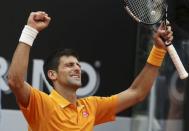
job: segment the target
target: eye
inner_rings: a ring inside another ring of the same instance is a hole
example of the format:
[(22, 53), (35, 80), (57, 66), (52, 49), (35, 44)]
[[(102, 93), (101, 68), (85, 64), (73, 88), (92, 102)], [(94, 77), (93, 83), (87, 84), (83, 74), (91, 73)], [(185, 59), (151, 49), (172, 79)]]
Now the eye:
[(64, 67), (68, 67), (71, 68), (75, 66), (79, 66), (77, 67), (81, 68), (81, 65), (78, 63), (70, 62), (72, 63), (68, 63), (64, 65)]
[(68, 67), (73, 67), (74, 65), (74, 63), (69, 63), (64, 66)]
[(77, 65), (80, 69), (81, 67), (81, 66), (78, 62)]

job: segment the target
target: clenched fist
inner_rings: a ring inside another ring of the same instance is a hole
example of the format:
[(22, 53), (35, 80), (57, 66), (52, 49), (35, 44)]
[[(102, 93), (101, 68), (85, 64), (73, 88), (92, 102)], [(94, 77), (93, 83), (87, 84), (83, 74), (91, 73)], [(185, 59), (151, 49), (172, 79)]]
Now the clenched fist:
[[(170, 44), (172, 42), (173, 38), (173, 32), (171, 28), (171, 26), (167, 25), (169, 26), (165, 27), (164, 23), (161, 23), (161, 24), (158, 29), (157, 31), (153, 36), (155, 42), (155, 46), (157, 47), (166, 49), (166, 43)], [(170, 23), (168, 22), (167, 22), (168, 24)]]
[(41, 31), (47, 27), (48, 27), (49, 24), (51, 19), (48, 15), (48, 14), (42, 11), (38, 11), (36, 12), (32, 12), (29, 17), (27, 23), (27, 25), (35, 29), (40, 32)]

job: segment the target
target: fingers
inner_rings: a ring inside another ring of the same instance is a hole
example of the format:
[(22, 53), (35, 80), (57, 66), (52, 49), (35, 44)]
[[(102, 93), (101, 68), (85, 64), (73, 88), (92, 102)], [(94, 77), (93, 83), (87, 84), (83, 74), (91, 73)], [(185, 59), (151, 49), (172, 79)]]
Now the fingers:
[(31, 16), (32, 15), (33, 15), (33, 19), (36, 21), (41, 21), (50, 20), (50, 18), (46, 12), (42, 11), (38, 11), (36, 12), (32, 12)]
[(159, 29), (163, 30), (167, 30), (167, 27), (170, 26), (170, 22), (167, 20), (166, 19), (166, 23), (165, 25), (165, 21), (162, 21), (159, 27)]
[(40, 31), (46, 28), (46, 26), (47, 28), (49, 24), (51, 19), (46, 12), (42, 11), (38, 11), (36, 12), (32, 12), (29, 17), (28, 20), (27, 25), (28, 25), (39, 31)]
[(166, 31), (165, 32), (165, 33), (163, 37), (166, 41), (172, 41), (173, 37), (173, 32), (171, 28), (171, 26), (168, 26)]
[[(173, 36), (170, 36), (169, 38), (168, 36), (167, 43), (171, 43), (173, 40)], [(166, 44), (166, 43), (165, 42), (165, 44)]]
[(161, 34), (164, 39), (169, 39), (172, 35), (173, 37), (173, 33), (170, 26), (169, 27), (168, 25), (167, 30), (165, 30), (165, 32)]
[(157, 35), (163, 38), (165, 40), (163, 41), (172, 40), (173, 34), (173, 32), (171, 26), (167, 26), (166, 29), (161, 27), (163, 26), (161, 24), (157, 32)]
[(154, 34), (154, 38), (156, 46), (160, 47), (165, 48), (165, 44), (166, 45), (172, 44), (171, 43), (173, 39), (173, 32), (169, 22), (166, 23), (168, 24), (165, 29), (165, 24), (164, 26), (162, 22), (158, 29), (156, 33)]
[(50, 22), (51, 18), (47, 15), (45, 15), (44, 19), (48, 24)]

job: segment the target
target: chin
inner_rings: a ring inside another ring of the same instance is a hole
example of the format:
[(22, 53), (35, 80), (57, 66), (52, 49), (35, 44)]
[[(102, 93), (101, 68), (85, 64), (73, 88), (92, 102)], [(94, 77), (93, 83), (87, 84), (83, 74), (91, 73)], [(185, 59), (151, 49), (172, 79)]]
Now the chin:
[(79, 88), (80, 88), (82, 84), (79, 82), (75, 82), (71, 84), (73, 85), (71, 86), (73, 86), (78, 89)]
[(80, 88), (82, 84), (81, 81), (77, 80), (70, 80), (69, 82), (70, 86), (72, 86), (76, 88)]

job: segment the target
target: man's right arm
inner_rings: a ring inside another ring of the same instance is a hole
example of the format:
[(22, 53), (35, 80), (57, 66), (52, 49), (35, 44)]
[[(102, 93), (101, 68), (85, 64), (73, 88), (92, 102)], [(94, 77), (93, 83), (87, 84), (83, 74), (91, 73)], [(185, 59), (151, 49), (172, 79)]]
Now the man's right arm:
[(28, 65), (29, 55), (30, 50), (30, 46), (23, 43), (19, 43), (16, 49), (13, 57), (12, 62), (9, 69), (8, 76), (8, 82), (9, 86), (15, 95), (19, 103), (23, 105), (23, 106), (27, 106), (29, 101), (30, 88), (29, 87), (24, 81), (24, 77), (26, 73)]
[[(14, 53), (13, 57), (8, 73), (8, 82), (9, 86), (15, 95), (17, 99), (17, 100), (22, 106), (27, 107), (28, 103), (29, 103), (30, 91), (30, 85), (24, 81), (25, 76), (27, 72), (28, 67), (29, 55), (31, 46), (33, 42), (29, 43), (27, 37), (24, 37), (27, 39), (22, 39), (19, 43)], [(37, 32), (42, 30), (46, 28), (48, 25), (50, 21), (50, 17), (44, 12), (39, 11), (37, 12), (32, 12), (29, 17), (28, 19), (27, 26), (28, 26), (26, 31), (31, 28), (32, 32), (33, 30)], [(28, 34), (33, 37), (33, 34), (31, 31), (32, 34)]]

